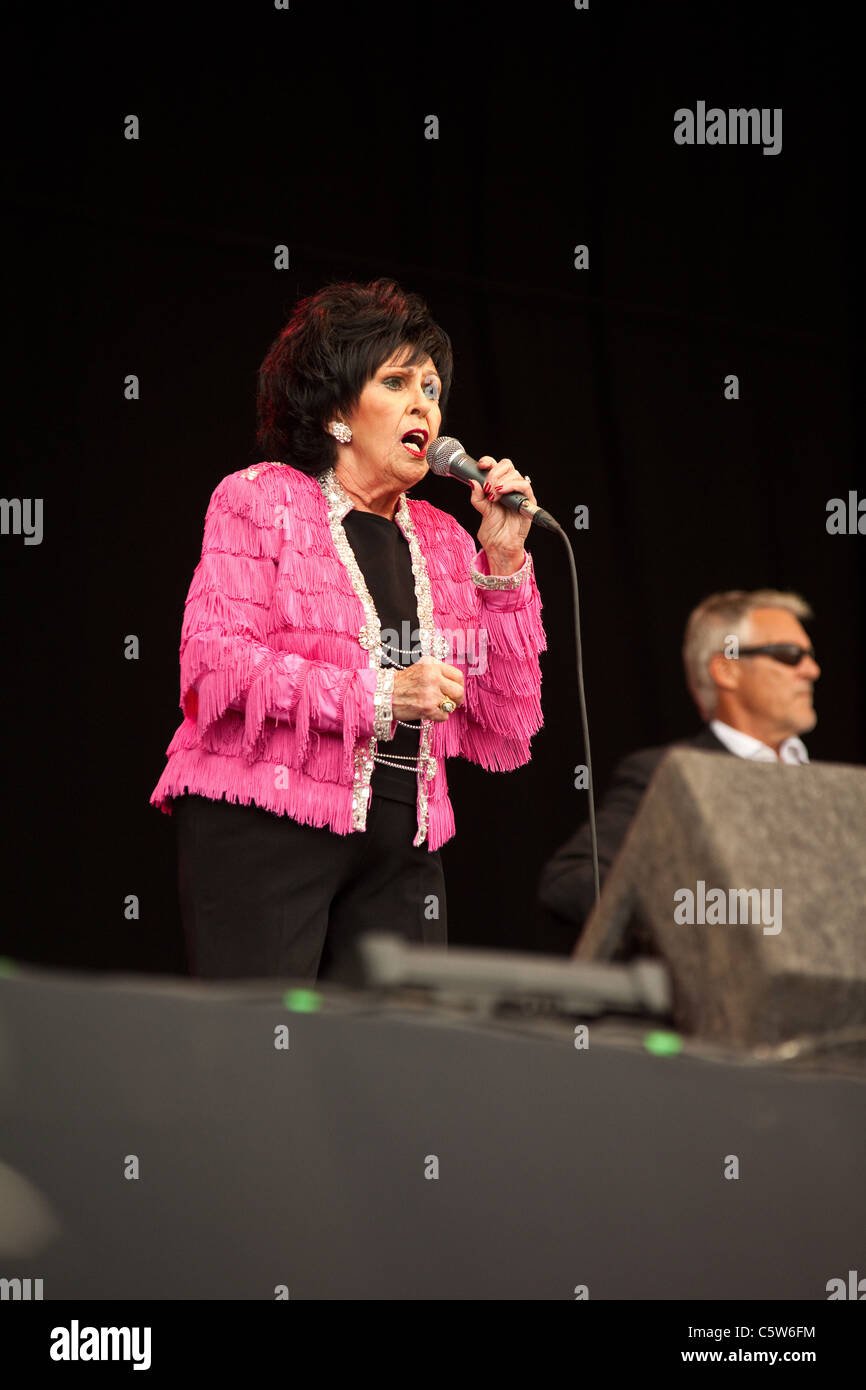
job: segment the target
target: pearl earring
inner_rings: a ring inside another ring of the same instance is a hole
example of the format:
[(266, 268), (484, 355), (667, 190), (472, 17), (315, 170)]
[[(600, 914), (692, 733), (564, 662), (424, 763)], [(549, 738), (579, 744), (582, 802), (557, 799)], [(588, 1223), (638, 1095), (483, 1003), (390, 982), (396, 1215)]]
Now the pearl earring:
[(351, 428), (343, 423), (338, 421), (333, 421), (329, 423), (328, 429), (332, 436), (341, 443), (346, 444), (350, 443), (353, 437)]

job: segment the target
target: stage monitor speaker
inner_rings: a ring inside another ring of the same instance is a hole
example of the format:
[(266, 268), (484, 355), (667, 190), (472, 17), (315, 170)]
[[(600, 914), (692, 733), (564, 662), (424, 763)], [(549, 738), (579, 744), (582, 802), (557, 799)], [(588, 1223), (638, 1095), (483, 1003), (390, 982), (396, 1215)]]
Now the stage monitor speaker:
[(675, 748), (659, 765), (573, 954), (579, 960), (611, 960), (628, 931), (637, 927), (667, 961), (673, 981), (675, 1019), (682, 1031), (733, 1045), (775, 1044), (802, 1035), (866, 1036), (866, 768), (816, 763), (795, 767)]

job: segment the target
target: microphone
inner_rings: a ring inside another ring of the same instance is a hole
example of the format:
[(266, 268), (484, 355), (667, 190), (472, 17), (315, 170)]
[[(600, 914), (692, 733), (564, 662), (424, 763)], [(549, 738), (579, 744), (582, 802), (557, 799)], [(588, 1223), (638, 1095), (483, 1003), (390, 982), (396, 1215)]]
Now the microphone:
[[(469, 484), (476, 480), (483, 486), (487, 477), (486, 472), (480, 468), (476, 460), (467, 455), (459, 441), (448, 436), (437, 438), (427, 450), (426, 457), (430, 469), (438, 475), (455, 477)], [(495, 500), (501, 505), (529, 516), (533, 523), (551, 531), (561, 532), (562, 528), (552, 515), (528, 500), (522, 493), (512, 491), (501, 495)]]

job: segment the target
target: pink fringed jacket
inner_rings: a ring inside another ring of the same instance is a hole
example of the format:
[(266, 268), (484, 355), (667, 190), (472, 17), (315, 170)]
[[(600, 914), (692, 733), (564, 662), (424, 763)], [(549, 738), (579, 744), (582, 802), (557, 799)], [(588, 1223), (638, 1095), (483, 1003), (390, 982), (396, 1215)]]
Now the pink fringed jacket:
[[(187, 595), (180, 645), (180, 707), (185, 717), (166, 750), (168, 762), (149, 802), (171, 815), (172, 797), (188, 792), (257, 806), (342, 835), (365, 830), (377, 745), (394, 734), (391, 703), (394, 669), (381, 669), (382, 644), (379, 620), (341, 521), (353, 505), (331, 469), (315, 478), (284, 464), (264, 462), (225, 477), (213, 492), (206, 515), (202, 553)], [(461, 755), (490, 770), (511, 770), (529, 761), (531, 736), (542, 726), (539, 653), (547, 648), (530, 554), (514, 576), (490, 576), (487, 558), (456, 520), (428, 503), (401, 494), (394, 517), (410, 548), (417, 600), (421, 652), (463, 670), (466, 702), (444, 722), (421, 721), (415, 844), (434, 850), (454, 834), (454, 817), (446, 782), (445, 757)]]

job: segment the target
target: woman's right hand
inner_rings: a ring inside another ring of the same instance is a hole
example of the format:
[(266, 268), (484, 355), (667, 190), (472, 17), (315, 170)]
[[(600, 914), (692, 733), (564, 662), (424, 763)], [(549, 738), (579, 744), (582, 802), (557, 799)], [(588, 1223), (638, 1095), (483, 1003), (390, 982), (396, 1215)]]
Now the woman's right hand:
[(444, 700), (449, 699), (459, 708), (464, 702), (464, 676), (458, 668), (425, 656), (407, 667), (396, 672), (393, 685), (392, 706), (393, 718), (403, 720), (430, 719), (436, 722), (444, 722), (450, 716), (439, 707)]

